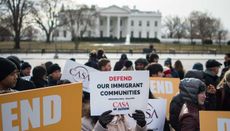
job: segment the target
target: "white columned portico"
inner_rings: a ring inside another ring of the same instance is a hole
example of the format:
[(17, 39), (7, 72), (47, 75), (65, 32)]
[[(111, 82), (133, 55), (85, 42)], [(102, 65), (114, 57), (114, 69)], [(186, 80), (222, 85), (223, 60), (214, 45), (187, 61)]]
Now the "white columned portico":
[(107, 37), (110, 37), (110, 16), (107, 16)]
[(120, 16), (118, 16), (117, 19), (117, 39), (120, 39)]

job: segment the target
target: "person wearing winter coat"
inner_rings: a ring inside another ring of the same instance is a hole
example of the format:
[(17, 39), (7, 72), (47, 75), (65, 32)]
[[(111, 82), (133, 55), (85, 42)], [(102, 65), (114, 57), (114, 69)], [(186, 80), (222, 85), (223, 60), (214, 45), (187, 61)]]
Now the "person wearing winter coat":
[[(179, 122), (179, 117), (181, 109), (184, 103), (184, 101), (182, 95), (180, 93), (173, 97), (173, 98), (170, 103), (170, 107), (169, 118), (171, 126), (173, 127), (175, 131), (180, 131), (180, 127), (181, 129)], [(202, 81), (204, 81), (203, 76), (204, 78), (204, 74), (203, 71), (197, 70), (193, 70), (195, 69), (187, 71), (186, 75), (185, 73), (185, 78), (196, 78)]]
[(116, 62), (114, 67), (114, 71), (120, 71), (125, 65), (126, 61), (128, 61), (128, 58), (126, 54), (122, 54), (119, 61)]
[(82, 124), (81, 131), (122, 131), (147, 131), (145, 116), (143, 112), (139, 110), (136, 110), (136, 112), (132, 114), (132, 117), (137, 123), (135, 128), (132, 128), (129, 124), (127, 120), (127, 116), (121, 115), (111, 115), (111, 110), (103, 113), (99, 116), (90, 116), (90, 103), (88, 95), (84, 97), (83, 98), (83, 111)]
[[(15, 86), (16, 87), (11, 88), (14, 90), (20, 91), (34, 89), (35, 87), (35, 85), (30, 81), (22, 79), (19, 75), (18, 73), (18, 75), (17, 82)], [(7, 59), (14, 63), (16, 66), (19, 72), (20, 72), (20, 59), (16, 56), (10, 56), (8, 57), (7, 58)]]
[(220, 83), (217, 88), (217, 109), (223, 111), (230, 111), (230, 70), (228, 70), (225, 74), (223, 79)]
[(19, 73), (15, 64), (9, 60), (4, 58), (0, 57), (0, 94), (3, 94), (13, 92), (14, 90), (10, 89), (15, 86), (17, 82), (18, 74)]
[(182, 80), (181, 81), (179, 86), (182, 99), (183, 97), (184, 103), (180, 112), (179, 118), (180, 128), (181, 131), (198, 131), (200, 130), (199, 117), (199, 111), (203, 109), (203, 107), (206, 97), (206, 92), (205, 94), (206, 89), (206, 85), (200, 80), (195, 78), (186, 78)]
[(216, 93), (217, 85), (219, 84), (220, 80), (219, 76), (218, 75), (220, 67), (222, 64), (214, 59), (209, 59), (206, 63), (206, 69), (204, 73), (204, 77), (205, 83), (207, 87), (207, 94), (206, 92), (207, 97), (205, 102), (205, 106), (206, 110), (217, 110), (217, 104)]
[(58, 84), (56, 83), (60, 80), (61, 76), (61, 68), (58, 64), (54, 64), (50, 66), (47, 71), (48, 77), (48, 86), (54, 86)]
[(31, 81), (34, 83), (36, 88), (47, 87), (48, 85), (48, 81), (46, 80), (46, 76), (47, 72), (45, 68), (46, 67), (41, 66), (37, 66), (33, 69), (32, 74), (32, 76), (30, 80)]

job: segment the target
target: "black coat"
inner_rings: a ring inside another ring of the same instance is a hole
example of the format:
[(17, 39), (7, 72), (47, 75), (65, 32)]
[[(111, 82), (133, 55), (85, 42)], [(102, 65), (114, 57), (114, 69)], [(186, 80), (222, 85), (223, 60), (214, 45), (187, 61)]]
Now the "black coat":
[(16, 86), (12, 89), (19, 91), (34, 89), (35, 87), (35, 86), (33, 82), (25, 80), (19, 77), (17, 80)]
[(184, 101), (181, 95), (179, 94), (178, 94), (174, 97), (173, 98), (170, 103), (170, 111), (169, 118), (171, 126), (176, 130), (174, 131), (180, 131), (180, 127), (181, 129), (179, 122), (179, 117), (181, 109), (184, 103)]

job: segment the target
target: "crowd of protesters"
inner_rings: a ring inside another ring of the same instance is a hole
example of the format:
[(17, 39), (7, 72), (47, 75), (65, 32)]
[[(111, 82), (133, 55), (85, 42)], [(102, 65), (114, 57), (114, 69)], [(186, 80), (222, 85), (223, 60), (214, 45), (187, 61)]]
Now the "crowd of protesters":
[[(172, 128), (177, 131), (186, 131), (188, 130), (195, 131), (199, 130), (199, 110), (226, 111), (230, 111), (230, 53), (225, 54), (223, 65), (215, 59), (207, 59), (205, 66), (200, 63), (194, 63), (192, 69), (187, 69), (187, 71), (183, 68), (183, 64), (180, 60), (176, 60), (174, 64), (172, 63), (172, 59), (168, 58), (164, 61), (164, 65), (158, 64), (159, 57), (155, 52), (146, 55), (146, 58), (138, 58), (134, 63), (128, 58), (126, 54), (121, 54), (121, 56), (113, 68), (103, 49), (99, 49), (98, 51), (94, 50), (89, 53), (89, 58), (85, 65), (100, 71), (118, 71), (149, 70), (149, 77), (168, 77), (179, 78), (181, 81), (179, 85), (179, 92), (172, 100), (170, 104), (169, 120), (165, 119), (164, 131), (168, 131)], [(29, 62), (25, 62), (21, 60), (16, 56), (10, 56), (6, 58), (0, 57), (0, 94), (46, 87), (69, 83), (71, 82), (67, 80), (60, 80), (61, 76), (61, 67), (57, 64), (50, 61), (32, 68)], [(99, 116), (90, 116), (90, 93), (83, 92), (82, 123), (82, 131), (89, 131), (93, 130), (98, 131), (125, 131), (134, 130), (141, 131), (147, 130), (146, 126), (145, 115), (141, 110), (136, 110), (136, 112), (132, 114), (132, 118), (137, 122), (135, 129), (131, 129), (124, 115), (111, 115), (111, 111), (107, 111)], [(153, 94), (149, 90), (149, 99), (156, 99)], [(218, 76), (221, 66), (224, 66), (220, 76)], [(71, 60), (76, 61), (73, 58)], [(23, 79), (27, 77), (29, 79)]]

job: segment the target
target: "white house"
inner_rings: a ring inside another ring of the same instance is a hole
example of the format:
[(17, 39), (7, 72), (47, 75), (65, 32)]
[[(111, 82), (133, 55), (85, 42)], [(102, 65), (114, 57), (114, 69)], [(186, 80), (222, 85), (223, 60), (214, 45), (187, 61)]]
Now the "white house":
[[(115, 5), (113, 5), (106, 8), (95, 8), (98, 13), (95, 20), (95, 24), (94, 28), (88, 28), (86, 32), (84, 33), (83, 37), (92, 37), (96, 38), (105, 37), (121, 38), (125, 38), (128, 36), (132, 38), (156, 38), (161, 39), (161, 14), (159, 11), (155, 12), (152, 12), (140, 11), (136, 9), (131, 9), (125, 6), (123, 7), (119, 7)], [(67, 41), (71, 40), (71, 31), (69, 30), (64, 26), (60, 28), (59, 29), (55, 40), (62, 41)], [(78, 32), (78, 33), (81, 32), (81, 28)]]

